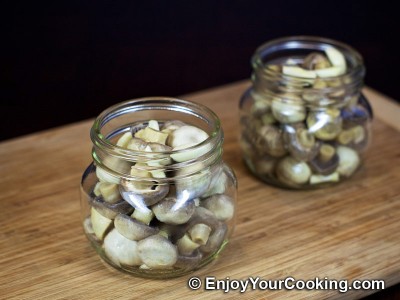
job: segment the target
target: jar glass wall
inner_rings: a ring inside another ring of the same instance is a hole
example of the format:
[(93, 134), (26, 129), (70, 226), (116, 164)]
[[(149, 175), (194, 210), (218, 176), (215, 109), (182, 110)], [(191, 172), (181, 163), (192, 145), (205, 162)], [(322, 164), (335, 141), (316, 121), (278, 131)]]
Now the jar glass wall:
[(361, 93), (365, 71), (361, 56), (349, 46), (333, 40), (315, 37), (300, 36), (274, 40), (265, 44), (258, 48), (252, 58), (253, 71), (251, 88), (245, 92), (240, 102), (241, 146), (245, 161), (251, 171), (258, 177), (268, 183), (286, 188), (303, 189), (327, 186), (343, 181), (352, 176), (360, 167), (363, 154), (371, 140), (370, 124), (372, 113), (369, 103)]
[(234, 173), (222, 160), (223, 134), (218, 117), (209, 109), (201, 105), (187, 101), (171, 98), (157, 98), (153, 97), (131, 100), (116, 105), (104, 111), (95, 121), (91, 130), (93, 163), (87, 168), (82, 177), (81, 192), (82, 221), (86, 235), (102, 259), (116, 268), (142, 277), (159, 278), (179, 276), (199, 268), (213, 260), (227, 244), (234, 227), (235, 217), (237, 182)]

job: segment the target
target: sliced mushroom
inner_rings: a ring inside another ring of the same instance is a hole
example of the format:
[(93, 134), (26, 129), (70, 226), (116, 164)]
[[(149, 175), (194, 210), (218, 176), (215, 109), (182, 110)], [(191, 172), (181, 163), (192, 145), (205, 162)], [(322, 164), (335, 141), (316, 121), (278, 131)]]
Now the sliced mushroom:
[(112, 220), (108, 218), (107, 218), (100, 213), (94, 208), (92, 206), (91, 211), (91, 220), (92, 228), (94, 233), (98, 239), (103, 240), (103, 239), (105, 235), (111, 227), (112, 225)]
[(116, 184), (105, 182), (100, 182), (98, 188), (101, 195), (106, 202), (113, 204), (118, 202), (121, 200), (121, 196), (118, 189), (118, 185)]
[(158, 220), (167, 224), (183, 224), (187, 222), (191, 218), (195, 211), (195, 205), (193, 201), (179, 201), (175, 198), (166, 198), (161, 201), (152, 207), (153, 212)]
[(227, 235), (228, 229), (226, 224), (222, 222), (218, 222), (218, 224), (215, 228), (213, 232), (211, 234), (206, 244), (207, 245), (202, 246), (199, 248), (202, 253), (213, 253), (217, 251), (222, 245)]
[(337, 172), (342, 176), (348, 177), (352, 175), (358, 167), (360, 163), (360, 158), (357, 152), (354, 150), (348, 147), (342, 146), (338, 146), (337, 149), (337, 153), (339, 157), (339, 165), (337, 169)]
[(311, 111), (308, 116), (306, 120), (309, 132), (313, 133), (316, 137), (324, 141), (332, 140), (335, 139), (340, 132), (342, 128), (342, 119), (340, 115), (340, 110), (335, 108), (328, 108), (323, 110), (317, 111)]
[(336, 151), (334, 147), (328, 144), (323, 144), (320, 148), (317, 156), (309, 162), (311, 169), (315, 172), (319, 174), (326, 175), (330, 174), (335, 171), (339, 163), (339, 157), (336, 153)]
[(312, 52), (304, 58), (304, 60), (302, 64), (302, 67), (308, 70), (324, 69), (327, 68), (331, 67), (331, 65), (328, 59), (323, 54), (316, 52)]
[(145, 265), (152, 269), (160, 269), (172, 267), (176, 262), (178, 258), (178, 252), (176, 246), (172, 244), (169, 240), (164, 237), (160, 235), (154, 235), (141, 240), (138, 244), (138, 250), (139, 256)]
[(258, 129), (256, 138), (255, 145), (260, 153), (264, 152), (274, 157), (280, 157), (286, 154), (287, 152), (284, 145), (282, 133), (280, 129), (273, 125), (264, 125)]
[(132, 213), (133, 209), (133, 207), (127, 202), (121, 199), (119, 202), (114, 203), (110, 203), (106, 202), (100, 197), (95, 197), (97, 198), (92, 199), (90, 203), (98, 212), (107, 218), (112, 219), (114, 219), (119, 213), (124, 214), (128, 214)]
[(129, 143), (132, 139), (132, 135), (131, 132), (125, 132), (118, 140), (116, 144), (118, 146), (124, 148), (126, 148)]
[(283, 139), (287, 146), (288, 150), (293, 157), (299, 160), (308, 161), (314, 158), (318, 153), (319, 147), (319, 143), (315, 139), (313, 135), (308, 132), (303, 123), (297, 123), (292, 125), (285, 125), (283, 132)]
[(105, 253), (110, 260), (115, 264), (119, 266), (123, 265), (134, 266), (138, 266), (142, 264), (138, 251), (138, 243), (127, 238), (122, 235), (114, 228), (106, 237), (104, 241), (104, 249)]
[(223, 221), (227, 221), (231, 219), (234, 215), (234, 208), (233, 199), (230, 197), (226, 195), (222, 194), (216, 194), (206, 199), (201, 202), (201, 206), (205, 207), (206, 208), (214, 214), (218, 220)]
[(117, 230), (121, 234), (125, 237), (131, 240), (138, 241), (152, 235), (157, 234), (159, 230), (136, 220), (126, 215), (118, 214), (114, 221), (114, 225)]
[(123, 179), (119, 187), (121, 195), (125, 201), (126, 201), (134, 207), (140, 209), (144, 207), (153, 205), (165, 198), (169, 191), (169, 186), (166, 184), (154, 184), (151, 188), (147, 189), (137, 189), (129, 184), (129, 181)]
[(189, 269), (191, 270), (201, 262), (203, 256), (201, 252), (197, 249), (190, 255), (183, 255), (179, 254), (178, 257), (177, 261), (174, 266), (183, 269)]
[(141, 139), (146, 142), (153, 142), (163, 144), (165, 144), (168, 137), (168, 133), (163, 132), (156, 130), (153, 129), (149, 127), (145, 127), (147, 128), (142, 129), (135, 133), (135, 137)]
[(294, 158), (290, 156), (287, 156), (279, 161), (276, 171), (278, 179), (282, 182), (292, 186), (295, 185), (303, 184), (307, 183), (311, 175), (311, 171), (309, 166), (305, 162), (299, 161)]

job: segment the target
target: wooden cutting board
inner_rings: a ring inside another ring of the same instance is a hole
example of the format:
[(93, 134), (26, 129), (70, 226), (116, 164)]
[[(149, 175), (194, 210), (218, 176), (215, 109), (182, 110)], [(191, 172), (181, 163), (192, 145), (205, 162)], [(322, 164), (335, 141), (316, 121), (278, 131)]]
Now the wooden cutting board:
[[(137, 278), (121, 273), (102, 263), (85, 238), (80, 222), (79, 187), (81, 174), (90, 161), (90, 148), (89, 129), (93, 120), (77, 123), (0, 143), (0, 299), (180, 299), (184, 298), (213, 299), (242, 297), (248, 299), (310, 299), (352, 299), (376, 292), (371, 290), (350, 291), (345, 294), (334, 291), (247, 291), (244, 295), (235, 290), (225, 294), (221, 291), (190, 290), (187, 286), (188, 277), (214, 276), (218, 279), (242, 279), (259, 276), (266, 280), (282, 279), (288, 276), (305, 280), (317, 277), (335, 279), (385, 279), (387, 287), (400, 282), (400, 107), (369, 88), (364, 90), (375, 110), (373, 129), (373, 142), (367, 154), (364, 167), (354, 178), (335, 187), (313, 191), (288, 191), (265, 185), (253, 177), (243, 164), (238, 143), (238, 99), (249, 83), (245, 81), (189, 95), (184, 98), (203, 103), (213, 109), (221, 118), (225, 134), (224, 159), (235, 170), (239, 183), (237, 225), (230, 244), (216, 262), (188, 276), (166, 280), (154, 280)], [(96, 114), (105, 108), (99, 107)]]

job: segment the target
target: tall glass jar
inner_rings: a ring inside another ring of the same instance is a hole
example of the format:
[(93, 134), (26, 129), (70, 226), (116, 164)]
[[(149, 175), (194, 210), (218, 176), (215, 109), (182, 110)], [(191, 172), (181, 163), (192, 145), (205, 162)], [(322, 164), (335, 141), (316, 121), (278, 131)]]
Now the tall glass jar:
[(252, 87), (245, 92), (240, 101), (241, 147), (245, 161), (251, 171), (263, 181), (280, 187), (298, 189), (306, 189), (332, 185), (351, 177), (361, 165), (361, 157), (371, 139), (370, 124), (372, 113), (369, 103), (361, 93), (365, 71), (362, 58), (359, 53), (349, 46), (333, 40), (316, 37), (299, 36), (273, 40), (259, 47), (252, 58)]
[(92, 156), (93, 161), (83, 174), (81, 185), (81, 202), (83, 226), (87, 237), (102, 259), (114, 267), (138, 276), (154, 278), (163, 278), (179, 276), (201, 267), (215, 259), (228, 242), (235, 223), (235, 215), (237, 184), (234, 173), (222, 160), (223, 133), (218, 117), (209, 109), (202, 105), (179, 99), (153, 97), (126, 101), (111, 107), (101, 113), (96, 119), (90, 133), (93, 144)]

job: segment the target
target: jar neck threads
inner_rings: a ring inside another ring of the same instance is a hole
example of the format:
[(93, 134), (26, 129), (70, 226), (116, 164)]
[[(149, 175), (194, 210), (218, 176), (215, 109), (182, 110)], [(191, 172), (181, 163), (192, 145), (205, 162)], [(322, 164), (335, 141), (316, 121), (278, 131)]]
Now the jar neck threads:
[[(95, 164), (116, 178), (137, 179), (146, 180), (146, 178), (135, 177), (130, 174), (131, 165), (139, 165), (141, 170), (149, 172), (161, 172), (165, 174), (165, 178), (157, 178), (158, 182), (168, 182), (172, 177), (181, 176), (189, 176), (221, 161), (222, 153), (223, 133), (218, 117), (209, 109), (203, 105), (180, 99), (161, 97), (150, 97), (131, 100), (117, 104), (102, 112), (96, 119), (91, 129), (91, 138), (93, 143), (92, 156)], [(157, 120), (161, 124), (170, 120), (179, 120), (202, 129), (210, 136), (201, 143), (184, 149), (159, 152), (136, 151), (117, 146), (113, 140), (125, 133), (131, 131), (132, 127), (150, 120)], [(196, 157), (180, 162), (170, 159), (176, 155), (184, 156), (190, 154)]]
[[(307, 106), (347, 105), (351, 98), (358, 95), (363, 84), (363, 79), (365, 74), (365, 70), (362, 58), (358, 52), (352, 48), (342, 43), (333, 40), (315, 37), (301, 36), (274, 40), (259, 47), (255, 52), (251, 60), (253, 71), (252, 75), (253, 89), (253, 94), (255, 98), (271, 99), (278, 94), (286, 94), (288, 101), (295, 101)], [(342, 53), (345, 59), (347, 67), (346, 71), (339, 76), (310, 78), (293, 76), (286, 74), (275, 68), (285, 63), (290, 58), (292, 64), (300, 63), (301, 64), (306, 56), (311, 53), (323, 53), (328, 47), (333, 47)]]

